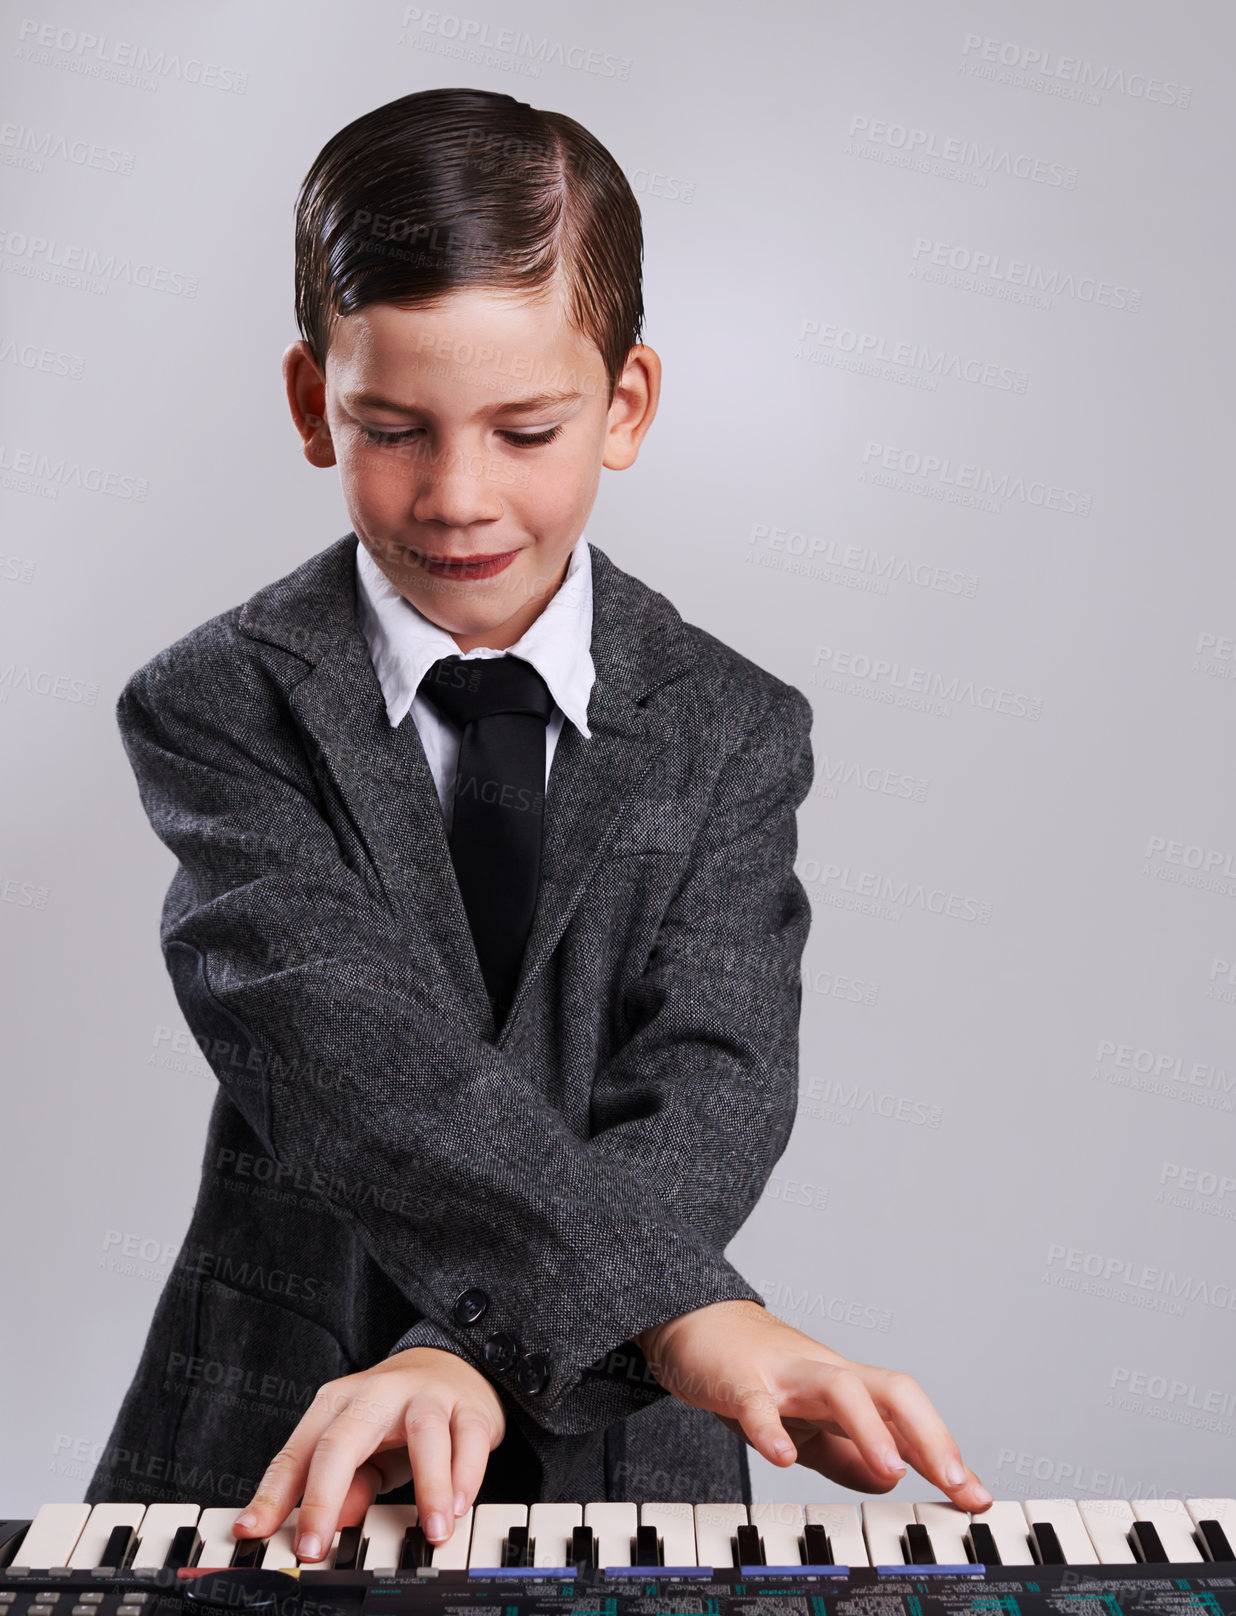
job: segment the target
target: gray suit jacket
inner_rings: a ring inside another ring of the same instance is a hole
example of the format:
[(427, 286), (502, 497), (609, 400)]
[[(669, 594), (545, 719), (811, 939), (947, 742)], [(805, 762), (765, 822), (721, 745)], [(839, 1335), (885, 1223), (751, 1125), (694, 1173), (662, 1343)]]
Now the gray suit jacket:
[(795, 1113), (801, 954), (809, 926), (809, 902), (795, 873), (796, 811), (811, 782), (810, 705), (802, 694), (680, 616), (669, 601), (591, 547), (594, 583), (592, 738), (565, 727), (548, 783), (540, 896), (511, 1013), (496, 1037), (428, 766), (411, 718), (392, 730), (356, 612), (353, 533), (162, 651), (129, 679), (116, 706), (121, 733), (152, 828), (180, 861), (162, 908), (161, 943), (181, 1011), (219, 1081), (191, 1223), (87, 1498), (243, 1503), (321, 1385), (414, 1343), (444, 1347), (472, 1361), (499, 1388), (509, 1432), (490, 1462), (480, 1499), (749, 1499), (744, 1443), (718, 1420), (665, 1395), (630, 1339), (645, 1327), (725, 1298), (761, 1298), (723, 1257), (784, 1149)]

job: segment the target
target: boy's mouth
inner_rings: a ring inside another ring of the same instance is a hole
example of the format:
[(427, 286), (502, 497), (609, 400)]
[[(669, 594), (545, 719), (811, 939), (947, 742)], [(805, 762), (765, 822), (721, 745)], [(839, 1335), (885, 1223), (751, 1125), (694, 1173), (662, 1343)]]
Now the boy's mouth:
[(513, 550), (485, 556), (450, 558), (421, 557), (421, 564), (428, 571), (437, 576), (464, 580), (488, 577), (502, 571), (519, 552)]

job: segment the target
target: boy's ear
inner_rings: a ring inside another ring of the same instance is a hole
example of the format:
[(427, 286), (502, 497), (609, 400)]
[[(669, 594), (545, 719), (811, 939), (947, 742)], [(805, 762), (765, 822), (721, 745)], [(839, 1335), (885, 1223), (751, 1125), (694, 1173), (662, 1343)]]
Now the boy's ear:
[(305, 457), (314, 467), (325, 468), (335, 465), (336, 458), (325, 413), (326, 390), (324, 378), (305, 341), (299, 340), (290, 344), (282, 356), (282, 370), (289, 405), (296, 428), (301, 436)]
[(643, 440), (654, 419), (659, 399), (661, 376), (661, 363), (656, 351), (644, 344), (637, 344), (629, 351), (624, 369), (618, 379), (609, 412), (603, 464), (608, 469), (626, 469), (634, 463)]

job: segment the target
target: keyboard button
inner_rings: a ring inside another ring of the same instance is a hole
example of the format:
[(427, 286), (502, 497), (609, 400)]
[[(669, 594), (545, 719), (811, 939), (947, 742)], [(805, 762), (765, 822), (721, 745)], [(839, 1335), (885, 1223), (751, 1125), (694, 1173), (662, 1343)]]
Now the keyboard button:
[(469, 1508), (464, 1515), (455, 1519), (451, 1537), (445, 1543), (434, 1545), (430, 1563), (439, 1569), (466, 1569), (469, 1562), (469, 1550), (473, 1519), (473, 1509)]
[(667, 1566), (698, 1567), (701, 1563), (696, 1542), (695, 1512), (692, 1504), (684, 1502), (655, 1502), (640, 1505), (640, 1524), (651, 1526), (658, 1532), (662, 1543), (662, 1565)]
[[(1236, 1499), (1192, 1498), (1185, 1500), (1186, 1508), (1195, 1524), (1199, 1536), (1207, 1543), (1208, 1557), (1213, 1560), (1232, 1560), (1231, 1550), (1236, 1549)], [(1217, 1534), (1208, 1531), (1203, 1523), (1215, 1522)], [(1215, 1537), (1215, 1547), (1209, 1547), (1211, 1535)]]
[(973, 1563), (985, 1566), (996, 1566), (1002, 1563), (998, 1547), (990, 1526), (985, 1520), (976, 1519), (971, 1521), (968, 1533), (968, 1551), (967, 1558)]
[(1127, 1501), (1110, 1499), (1092, 1499), (1078, 1501), (1078, 1509), (1100, 1564), (1132, 1564), (1136, 1561), (1129, 1535), (1135, 1522), (1133, 1510)]
[(639, 1567), (655, 1567), (661, 1565), (660, 1537), (654, 1526), (641, 1524), (636, 1529), (633, 1565)]
[(903, 1542), (906, 1526), (916, 1521), (913, 1504), (907, 1501), (885, 1498), (863, 1500), (861, 1507), (863, 1529), (872, 1566), (889, 1565), (909, 1564)]
[(1169, 1563), (1169, 1556), (1160, 1538), (1154, 1523), (1146, 1520), (1135, 1520), (1131, 1532), (1131, 1541), (1138, 1560), (1145, 1564), (1163, 1565)]
[(738, 1526), (749, 1524), (748, 1508), (740, 1503), (708, 1503), (695, 1505), (695, 1530), (698, 1561), (701, 1566), (732, 1567), (740, 1563), (736, 1558), (736, 1535)]
[(528, 1506), (494, 1503), (476, 1505), (474, 1510), (470, 1551), (468, 1563), (470, 1567), (482, 1569), (500, 1568), (505, 1562), (503, 1556), (505, 1542), (510, 1529), (517, 1526), (527, 1527)]
[(251, 1569), (260, 1567), (266, 1550), (267, 1540), (257, 1537), (238, 1540), (231, 1563), (232, 1568)]
[(362, 1569), (372, 1572), (392, 1572), (398, 1568), (405, 1535), (409, 1527), (417, 1524), (417, 1513), (415, 1505), (388, 1505), (372, 1504), (367, 1511), (363, 1523), (363, 1535), (366, 1540)]
[(980, 1520), (990, 1530), (997, 1546), (1001, 1564), (1005, 1566), (1021, 1566), (1034, 1564), (1034, 1558), (1029, 1545), (1029, 1525), (1023, 1505), (1014, 1501), (998, 1500), (973, 1521), (976, 1525)]
[(734, 1537), (736, 1561), (739, 1567), (767, 1565), (763, 1543), (758, 1528), (748, 1523), (736, 1526)]
[(803, 1507), (807, 1523), (823, 1526), (828, 1536), (836, 1565), (845, 1567), (866, 1566), (871, 1563), (868, 1557), (860, 1510), (856, 1504), (844, 1503), (808, 1503)]
[(1193, 1536), (1194, 1521), (1184, 1502), (1178, 1499), (1145, 1499), (1132, 1501), (1132, 1509), (1137, 1520), (1153, 1525), (1162, 1548), (1167, 1557), (1166, 1563), (1185, 1563), (1201, 1561), (1202, 1555)]
[(96, 1556), (91, 1556), (94, 1565), (108, 1567), (118, 1570), (127, 1569), (136, 1550), (138, 1540), (137, 1531), (133, 1526), (117, 1525), (112, 1529), (103, 1547)]
[(232, 1527), (240, 1511), (236, 1508), (209, 1507), (201, 1512), (197, 1525), (202, 1541), (202, 1548), (197, 1561), (198, 1568), (225, 1569), (229, 1567), (238, 1542), (232, 1532)]
[(969, 1559), (966, 1548), (966, 1538), (971, 1522), (969, 1513), (948, 1501), (928, 1501), (913, 1504), (916, 1520), (926, 1529), (936, 1563), (942, 1565), (965, 1565)]
[(95, 1505), (67, 1563), (75, 1569), (92, 1569), (97, 1566), (124, 1564), (105, 1557), (104, 1553), (112, 1532), (117, 1527), (138, 1528), (145, 1512), (142, 1504), (102, 1503)]
[(55, 1503), (41, 1505), (15, 1554), (15, 1565), (32, 1569), (48, 1569), (54, 1566), (67, 1566), (77, 1542), (89, 1519), (91, 1506), (85, 1503)]
[(1071, 1565), (1093, 1565), (1099, 1563), (1098, 1557), (1074, 1500), (1064, 1497), (1044, 1500), (1029, 1500), (1024, 1505), (1025, 1518), (1032, 1528), (1037, 1522), (1050, 1526), (1053, 1530), (1055, 1545), (1047, 1534), (1036, 1534), (1042, 1547), (1045, 1536), (1051, 1553), (1056, 1553), (1056, 1543), (1064, 1558), (1059, 1561), (1044, 1560), (1040, 1563), (1059, 1563)]
[(631, 1501), (589, 1502), (584, 1508), (583, 1523), (592, 1529), (597, 1541), (597, 1565), (602, 1566), (631, 1566), (633, 1541), (638, 1530), (638, 1507)]
[(178, 1528), (195, 1525), (201, 1510), (195, 1504), (157, 1503), (149, 1506), (146, 1510), (139, 1528), (139, 1542), (131, 1563), (134, 1569), (161, 1569), (165, 1564)]
[(763, 1548), (763, 1563), (772, 1566), (795, 1565), (803, 1563), (802, 1537), (805, 1527), (804, 1509), (800, 1504), (785, 1502), (762, 1502), (750, 1506), (751, 1524), (758, 1530)]
[(563, 1567), (572, 1565), (571, 1554), (572, 1533), (575, 1527), (582, 1524), (582, 1506), (577, 1503), (535, 1503), (530, 1506), (528, 1522), (529, 1536), (532, 1541), (532, 1565), (548, 1567)]
[(830, 1566), (835, 1565), (834, 1553), (825, 1528), (815, 1522), (805, 1522), (803, 1529), (803, 1564), (809, 1565)]

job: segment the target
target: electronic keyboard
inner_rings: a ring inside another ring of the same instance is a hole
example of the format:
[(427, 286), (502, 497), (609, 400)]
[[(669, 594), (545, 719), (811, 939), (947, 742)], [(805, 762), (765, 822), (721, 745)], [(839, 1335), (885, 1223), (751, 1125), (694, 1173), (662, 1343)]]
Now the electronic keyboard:
[(322, 1561), (299, 1563), (292, 1549), (298, 1510), (268, 1539), (235, 1540), (230, 1529), (240, 1508), (202, 1508), (190, 1503), (47, 1503), (30, 1520), (0, 1521), (0, 1616), (169, 1616), (199, 1605), (205, 1610), (270, 1610), (277, 1616), (566, 1616), (765, 1616), (757, 1601), (770, 1599), (789, 1616), (1120, 1616), (1128, 1605), (1154, 1616), (1236, 1616), (1236, 1501), (1230, 1498), (999, 1501), (973, 1517), (945, 1500), (918, 1503), (882, 1498), (853, 1503), (481, 1503), (459, 1519), (447, 1544), (429, 1545), (411, 1505), (372, 1505), (360, 1525), (339, 1529)]

